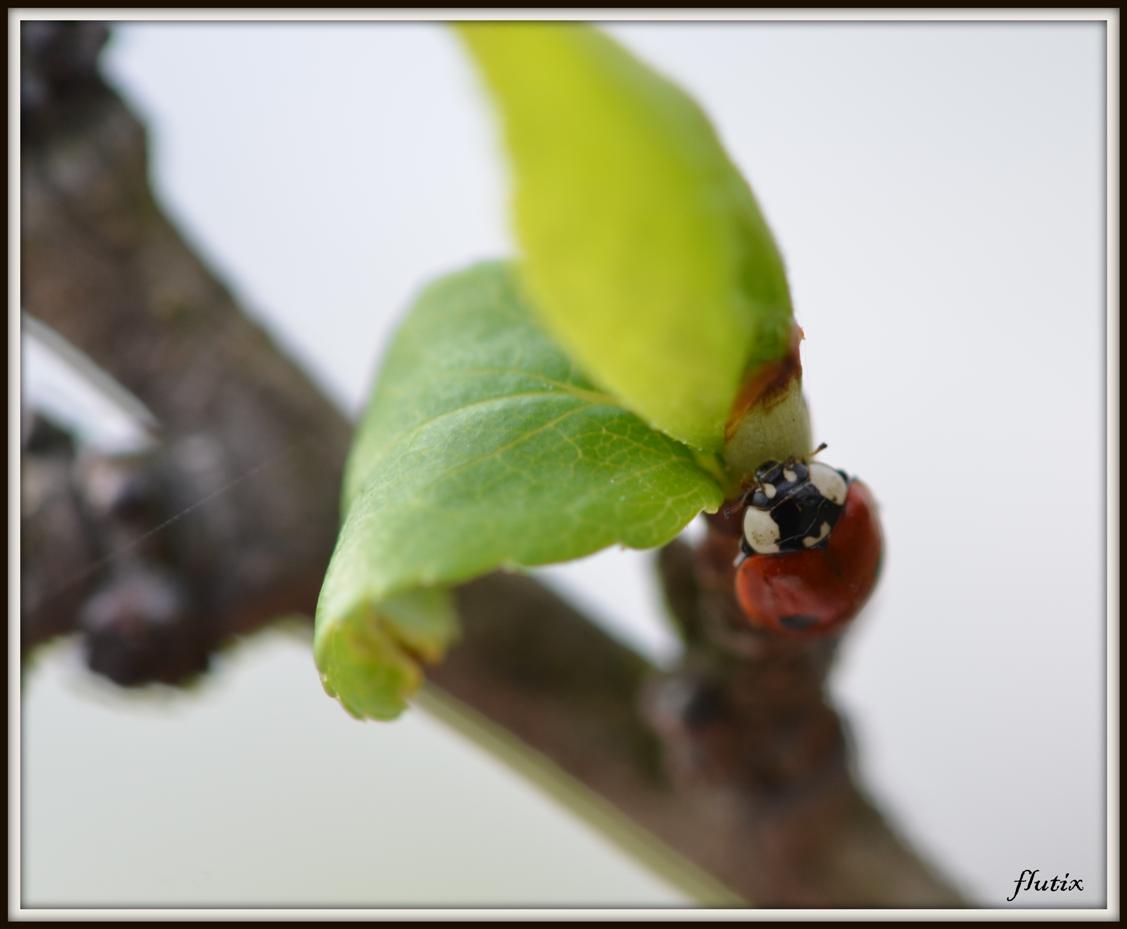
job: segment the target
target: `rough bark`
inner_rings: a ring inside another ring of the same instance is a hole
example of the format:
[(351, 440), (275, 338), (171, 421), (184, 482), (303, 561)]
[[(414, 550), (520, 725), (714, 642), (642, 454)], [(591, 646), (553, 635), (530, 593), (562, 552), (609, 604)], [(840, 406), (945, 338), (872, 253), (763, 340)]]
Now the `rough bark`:
[[(151, 450), (129, 458), (106, 458), (76, 450), (60, 433), (41, 421), (26, 437), (22, 465), (22, 640), (25, 653), (53, 635), (80, 629), (91, 667), (122, 683), (182, 680), (204, 669), (212, 651), (282, 614), (311, 613), (337, 528), (339, 479), (350, 430), (347, 421), (237, 304), (166, 219), (148, 187), (145, 135), (139, 122), (98, 76), (95, 60), (105, 32), (98, 24), (24, 24), (21, 172), (21, 301), (26, 311), (50, 325), (145, 403), (162, 425)], [(659, 559), (668, 599), (686, 637), (685, 662), (663, 677), (570, 606), (528, 577), (497, 574), (466, 585), (457, 593), (465, 638), (432, 675), (439, 685), (550, 759), (659, 838), (760, 906), (952, 906), (957, 894), (894, 833), (852, 778), (844, 726), (824, 695), (835, 644), (780, 641), (742, 628), (724, 572), (724, 535), (718, 531), (697, 551), (675, 543)]]

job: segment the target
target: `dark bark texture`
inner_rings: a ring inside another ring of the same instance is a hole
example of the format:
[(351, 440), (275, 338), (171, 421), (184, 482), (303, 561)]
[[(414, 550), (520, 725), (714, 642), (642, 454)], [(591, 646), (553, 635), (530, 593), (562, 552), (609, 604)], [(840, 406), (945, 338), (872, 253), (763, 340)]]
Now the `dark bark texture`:
[[(351, 426), (309, 379), (248, 316), (170, 224), (149, 189), (145, 129), (99, 75), (96, 61), (107, 31), (97, 23), (22, 24), (21, 299), (25, 312), (47, 324), (143, 402), (159, 423), (149, 450), (115, 457), (76, 447), (64, 431), (26, 409), (21, 477), (21, 639), (25, 655), (50, 637), (77, 632), (91, 668), (124, 685), (156, 680), (182, 682), (203, 671), (216, 649), (282, 615), (311, 614), (338, 526), (339, 483)], [(458, 589), (464, 639), (431, 675), (444, 690), (516, 736), (687, 858), (758, 906), (959, 906), (958, 894), (892, 830), (854, 781), (844, 725), (824, 695), (835, 642), (787, 642), (749, 631), (735, 612), (730, 576), (731, 540), (718, 529), (695, 551), (678, 542), (660, 553), (659, 567), (667, 598), (687, 644), (682, 667), (663, 676), (529, 576), (495, 574)]]

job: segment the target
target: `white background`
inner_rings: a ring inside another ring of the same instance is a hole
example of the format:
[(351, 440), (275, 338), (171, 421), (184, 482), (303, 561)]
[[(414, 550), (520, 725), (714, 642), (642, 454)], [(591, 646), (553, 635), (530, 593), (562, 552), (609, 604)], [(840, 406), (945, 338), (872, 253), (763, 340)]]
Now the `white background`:
[[(1001, 905), (1023, 867), (1084, 878), (1084, 895), (1023, 896), (1022, 903), (1100, 905), (1104, 894), (1103, 340), (1103, 34), (1101, 25), (852, 24), (631, 24), (609, 30), (692, 92), (714, 118), (730, 151), (752, 182), (786, 256), (804, 344), (805, 387), (829, 461), (864, 477), (880, 500), (889, 547), (881, 589), (849, 638), (833, 685), (852, 722), (862, 776), (915, 841), (982, 904)], [(84, 678), (67, 649), (45, 655), (24, 690), (24, 894), (30, 904), (676, 903), (679, 896), (420, 711), (391, 726), (355, 724), (321, 693), (304, 640), (276, 632), (237, 650), (197, 692), (128, 697)], [(475, 259), (509, 253), (504, 166), (489, 113), (455, 41), (437, 25), (133, 24), (119, 28), (106, 64), (152, 128), (154, 182), (166, 206), (245, 303), (350, 411), (358, 410), (379, 354), (411, 296), (427, 279)], [(661, 660), (672, 656), (643, 554), (614, 552), (548, 572), (622, 636)]]

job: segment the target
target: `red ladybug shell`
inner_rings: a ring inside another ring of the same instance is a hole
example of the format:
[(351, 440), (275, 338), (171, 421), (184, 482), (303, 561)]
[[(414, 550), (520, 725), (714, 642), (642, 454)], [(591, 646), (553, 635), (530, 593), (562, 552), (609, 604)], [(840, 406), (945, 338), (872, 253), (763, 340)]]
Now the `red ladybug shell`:
[(741, 609), (754, 624), (790, 635), (820, 634), (833, 630), (857, 614), (875, 587), (881, 561), (882, 539), (875, 501), (867, 486), (853, 480), (849, 485), (842, 514), (823, 548), (777, 555), (753, 555), (741, 563), (736, 578), (736, 590)]

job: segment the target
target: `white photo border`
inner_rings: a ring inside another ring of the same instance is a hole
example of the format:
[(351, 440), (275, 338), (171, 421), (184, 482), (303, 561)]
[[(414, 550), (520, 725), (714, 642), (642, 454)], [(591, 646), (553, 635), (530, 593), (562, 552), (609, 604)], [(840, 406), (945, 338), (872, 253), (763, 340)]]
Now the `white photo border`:
[[(832, 920), (837, 921), (1109, 921), (1118, 920), (1120, 910), (1119, 757), (1119, 300), (1119, 9), (1057, 9), (742, 9), (465, 9), (461, 8), (368, 10), (142, 9), (108, 8), (15, 9), (8, 10), (8, 195), (9, 199), (8, 372), (8, 861), (8, 919), (15, 921), (277, 920), (517, 921), (590, 919), (632, 921)], [(20, 646), (19, 495), (21, 392), (19, 237), (20, 231), (19, 92), (20, 22), (58, 20), (188, 22), (363, 22), (442, 21), (451, 20), (544, 20), (606, 22), (859, 22), (868, 23), (1101, 22), (1105, 24), (1105, 196), (1105, 447), (1106, 723), (1107, 896), (1104, 908), (853, 909), (849, 910), (790, 909), (424, 908), (366, 909), (344, 908), (23, 908), (21, 898)]]

